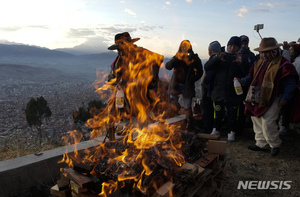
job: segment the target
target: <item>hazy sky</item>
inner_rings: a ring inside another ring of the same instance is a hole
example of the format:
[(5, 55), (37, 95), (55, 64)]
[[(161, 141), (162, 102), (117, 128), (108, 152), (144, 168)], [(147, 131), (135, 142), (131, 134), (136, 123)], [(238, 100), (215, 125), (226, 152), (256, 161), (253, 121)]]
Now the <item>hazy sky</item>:
[(52, 49), (59, 48), (72, 47), (85, 43), (98, 48), (100, 52), (108, 52), (107, 47), (114, 43), (114, 34), (121, 32), (128, 31), (133, 38), (141, 38), (136, 44), (163, 55), (169, 57), (175, 54), (181, 41), (186, 38), (191, 41), (194, 51), (199, 54), (200, 58), (207, 58), (207, 46), (211, 41), (218, 40), (224, 47), (232, 36), (246, 34), (250, 39), (250, 49), (259, 46), (260, 38), (253, 25), (264, 24), (264, 29), (259, 31), (262, 37), (275, 37), (279, 42), (288, 41), (297, 41), (300, 36), (299, 20), (300, 16), (300, 0), (279, 1), (249, 0), (175, 0), (71, 0), (0, 0), (0, 40), (39, 46)]

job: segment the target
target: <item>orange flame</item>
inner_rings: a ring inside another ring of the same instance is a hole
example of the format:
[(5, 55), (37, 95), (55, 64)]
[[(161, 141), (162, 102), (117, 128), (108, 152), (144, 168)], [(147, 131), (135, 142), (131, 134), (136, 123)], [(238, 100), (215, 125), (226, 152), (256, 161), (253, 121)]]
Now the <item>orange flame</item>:
[[(163, 56), (152, 52), (143, 48), (130, 45), (127, 57), (122, 57), (122, 64), (115, 71), (117, 77), (109, 82), (104, 80), (107, 75), (98, 73), (97, 76), (102, 76), (98, 81), (93, 84), (97, 92), (102, 96), (107, 96), (108, 90), (112, 90), (107, 106), (104, 110), (86, 122), (86, 126), (92, 128), (91, 136), (94, 138), (101, 136), (111, 127), (116, 123), (120, 123), (123, 118), (128, 118), (129, 122), (124, 132), (127, 136), (123, 138), (123, 144), (130, 148), (116, 154), (115, 148), (107, 148), (104, 143), (98, 146), (92, 154), (91, 151), (86, 151), (84, 158), (80, 158), (76, 149), (76, 144), (79, 143), (82, 137), (78, 131), (69, 131), (69, 137), (63, 137), (67, 145), (74, 141), (75, 147), (74, 156), (70, 156), (66, 153), (61, 162), (66, 162), (71, 168), (74, 162), (79, 163), (92, 163), (95, 165), (105, 157), (109, 158), (107, 166), (107, 170), (118, 161), (130, 166), (118, 175), (118, 180), (111, 180), (102, 184), (102, 191), (98, 196), (107, 196), (117, 190), (117, 188), (123, 186), (122, 182), (129, 180), (134, 180), (134, 187), (139, 189), (142, 193), (146, 193), (147, 191), (143, 184), (143, 178), (152, 174), (151, 163), (146, 152), (150, 149), (155, 150), (155, 154), (161, 158), (165, 158), (180, 167), (185, 161), (180, 151), (183, 142), (180, 137), (175, 131), (179, 128), (177, 126), (162, 123), (149, 125), (152, 121), (166, 121), (162, 118), (164, 114), (163, 105), (159, 105), (162, 101), (156, 89), (158, 78), (158, 70), (163, 61)], [(126, 96), (126, 105), (123, 110), (117, 109), (114, 101), (116, 92), (115, 85), (120, 84)], [(143, 169), (138, 175), (130, 171), (133, 164), (139, 164)], [(159, 187), (158, 183), (153, 183), (153, 187)], [(91, 174), (98, 174), (94, 170)], [(119, 73), (123, 73), (119, 78)], [(167, 172), (163, 173), (167, 176)]]

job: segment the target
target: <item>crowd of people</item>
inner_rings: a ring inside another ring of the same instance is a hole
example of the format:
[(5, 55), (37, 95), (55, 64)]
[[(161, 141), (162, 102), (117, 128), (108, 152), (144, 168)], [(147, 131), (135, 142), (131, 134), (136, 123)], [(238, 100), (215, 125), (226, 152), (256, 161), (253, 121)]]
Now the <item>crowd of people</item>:
[[(179, 48), (175, 55), (165, 64), (165, 68), (173, 71), (168, 88), (169, 101), (171, 108), (176, 111), (180, 110), (181, 106), (178, 101), (181, 94), (183, 101), (183, 106), (187, 123), (186, 130), (193, 132), (209, 133), (213, 135), (218, 135), (227, 132), (227, 141), (235, 141), (235, 136), (242, 132), (246, 119), (251, 120), (256, 143), (248, 148), (254, 151), (264, 151), (270, 146), (272, 156), (279, 155), (281, 143), (280, 135), (287, 134), (292, 113), (296, 109), (291, 107), (295, 101), (297, 92), (299, 88), (300, 62), (300, 48), (299, 41), (285, 42), (280, 45), (274, 37), (263, 38), (258, 47), (253, 50), (259, 52), (256, 56), (249, 48), (249, 38), (245, 35), (231, 36), (225, 48), (217, 41), (211, 42), (208, 47), (209, 60), (203, 65), (197, 53), (194, 53), (190, 40), (184, 40), (180, 43)], [(128, 37), (121, 39), (115, 39), (115, 44), (108, 48), (112, 50), (118, 50), (118, 56), (112, 67), (109, 80), (113, 80), (123, 86), (130, 80), (125, 78), (128, 71), (128, 63), (135, 60), (136, 56), (131, 53), (126, 53), (122, 47), (126, 46), (126, 51), (138, 50), (137, 46), (133, 44), (138, 39), (131, 39), (129, 33), (125, 32), (117, 35)], [(147, 95), (153, 110), (152, 102), (156, 104), (151, 96), (157, 91), (159, 67), (164, 57), (160, 55), (156, 63), (149, 68), (151, 81), (148, 86)], [(201, 79), (201, 112), (202, 118), (201, 123), (193, 119), (193, 99), (195, 95), (195, 83)], [(146, 61), (145, 57), (137, 61)], [(239, 83), (241, 87), (233, 85)]]

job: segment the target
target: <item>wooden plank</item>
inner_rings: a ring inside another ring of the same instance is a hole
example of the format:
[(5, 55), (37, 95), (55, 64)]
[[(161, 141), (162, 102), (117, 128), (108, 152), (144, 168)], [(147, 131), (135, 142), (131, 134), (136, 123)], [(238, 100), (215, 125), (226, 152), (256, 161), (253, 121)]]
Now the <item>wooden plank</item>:
[(50, 194), (51, 194), (57, 197), (71, 197), (71, 190), (69, 189), (61, 191), (59, 191), (59, 188), (57, 184), (53, 186), (50, 190)]
[(195, 165), (187, 162), (183, 164), (181, 168), (183, 172), (190, 173), (188, 174), (194, 175), (198, 174), (198, 167)]
[(89, 174), (93, 169), (93, 166), (91, 165), (78, 164), (74, 164), (74, 165), (73, 169), (78, 172), (81, 173), (85, 173)]
[(199, 178), (197, 178), (198, 180), (194, 186), (187, 189), (186, 192), (186, 196), (189, 197), (193, 197), (197, 192), (203, 188), (206, 182), (212, 178), (212, 174), (211, 176), (212, 170), (208, 169), (205, 169)]
[(62, 174), (60, 179), (58, 180), (57, 181), (57, 185), (59, 189), (59, 191), (61, 191), (69, 189), (70, 182), (69, 178), (65, 176)]
[(220, 140), (221, 136), (220, 138), (220, 135), (214, 135), (208, 134), (200, 133), (196, 135), (198, 136), (198, 137), (203, 139), (210, 140)]
[(77, 193), (74, 191), (72, 191), (72, 197), (97, 197), (99, 196), (89, 191), (81, 193)]
[(72, 193), (72, 197), (80, 197), (77, 193), (73, 192)]
[(207, 154), (205, 155), (196, 161), (195, 164), (196, 164), (202, 167), (203, 168), (205, 168), (212, 163), (212, 162), (217, 161), (218, 157), (218, 155), (216, 154)]
[(224, 161), (217, 160), (217, 161), (212, 163), (211, 169), (213, 170), (213, 174), (214, 172), (215, 174), (222, 170), (223, 162)]
[(207, 179), (211, 176), (212, 170), (210, 169), (204, 169), (204, 170), (200, 177), (198, 179), (200, 183), (200, 181), (204, 181), (209, 180)]
[(187, 185), (181, 182), (177, 182), (179, 181), (175, 182), (175, 186), (173, 188), (173, 193), (174, 197), (176, 197), (183, 196), (186, 190), (187, 186)]
[(70, 168), (65, 168), (64, 171), (65, 172), (68, 174), (68, 178), (69, 178), (82, 188), (86, 188), (89, 187), (92, 181), (87, 176), (83, 175), (76, 171)]
[(163, 185), (157, 190), (155, 195), (153, 196), (158, 197), (168, 197), (169, 195), (169, 191), (172, 190), (175, 184), (173, 184), (173, 183), (169, 181), (167, 182)]
[(71, 179), (70, 184), (72, 189), (78, 194), (85, 192), (89, 191), (88, 190), (88, 188), (82, 188), (73, 181)]

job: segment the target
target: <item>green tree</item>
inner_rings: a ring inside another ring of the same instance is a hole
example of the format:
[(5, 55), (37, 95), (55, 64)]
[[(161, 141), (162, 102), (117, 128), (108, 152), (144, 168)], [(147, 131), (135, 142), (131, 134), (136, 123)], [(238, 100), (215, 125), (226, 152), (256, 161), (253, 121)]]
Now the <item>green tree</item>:
[(42, 132), (41, 125), (44, 119), (51, 117), (52, 113), (46, 101), (42, 96), (37, 98), (36, 99), (32, 98), (30, 100), (27, 104), (25, 111), (26, 118), (27, 122), (31, 128), (34, 127), (39, 131), (40, 143), (41, 145), (42, 136)]
[(96, 115), (100, 113), (106, 105), (100, 100), (93, 100), (89, 102), (88, 105), (88, 110), (91, 115)]
[[(85, 131), (82, 129), (83, 124), (84, 126), (87, 120), (92, 118), (96, 115), (100, 113), (106, 105), (100, 100), (93, 100), (89, 102), (88, 105), (87, 109), (86, 109), (83, 107), (78, 108), (78, 110), (73, 112), (73, 121), (76, 125), (78, 130), (82, 132), (86, 132), (90, 132), (92, 130), (91, 128), (87, 128), (87, 130)], [(84, 139), (86, 139), (85, 136)]]
[(78, 111), (73, 112), (73, 121), (76, 125), (78, 123), (82, 124), (85, 123), (88, 119), (92, 118), (92, 116), (85, 108), (81, 107), (78, 110)]
[(80, 107), (78, 110), (78, 111), (73, 112), (73, 120), (75, 124), (78, 123), (82, 124), (84, 123), (89, 119), (101, 112), (101, 111), (106, 105), (100, 100), (93, 100), (89, 102), (88, 105), (87, 109), (83, 108), (85, 107)]

